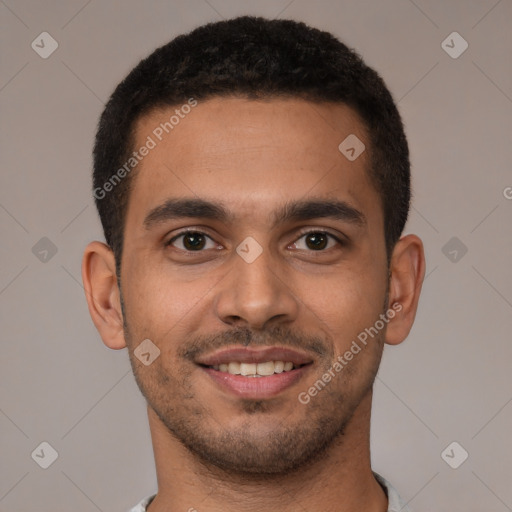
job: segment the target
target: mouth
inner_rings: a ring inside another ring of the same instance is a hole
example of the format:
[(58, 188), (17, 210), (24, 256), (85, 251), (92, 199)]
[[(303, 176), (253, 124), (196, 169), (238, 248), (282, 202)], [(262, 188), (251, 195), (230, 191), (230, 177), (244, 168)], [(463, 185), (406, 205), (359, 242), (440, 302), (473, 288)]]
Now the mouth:
[(276, 396), (299, 381), (314, 363), (313, 358), (303, 353), (286, 348), (273, 347), (258, 349), (242, 347), (238, 347), (217, 352), (196, 362), (221, 390), (241, 398), (259, 400)]

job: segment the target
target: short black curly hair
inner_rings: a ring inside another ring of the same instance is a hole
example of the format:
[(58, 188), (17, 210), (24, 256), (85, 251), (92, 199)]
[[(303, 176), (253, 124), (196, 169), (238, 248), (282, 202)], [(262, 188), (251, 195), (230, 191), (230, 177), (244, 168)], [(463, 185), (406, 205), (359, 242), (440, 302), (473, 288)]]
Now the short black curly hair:
[(406, 223), (410, 201), (410, 167), (408, 146), (401, 119), (392, 97), (381, 77), (364, 63), (360, 56), (331, 34), (292, 20), (271, 20), (260, 17), (244, 16), (201, 26), (187, 34), (177, 37), (141, 61), (115, 89), (101, 116), (95, 140), (93, 182), (94, 194), (106, 241), (114, 252), (119, 275), (125, 220), (132, 176), (127, 176), (106, 192), (102, 187), (130, 157), (133, 150), (136, 121), (156, 108), (184, 104), (191, 98), (202, 100), (214, 97), (243, 97), (251, 99), (295, 97), (314, 102), (339, 102), (353, 108), (360, 116), (368, 132), (370, 164), (369, 175), (382, 201), (388, 259)]

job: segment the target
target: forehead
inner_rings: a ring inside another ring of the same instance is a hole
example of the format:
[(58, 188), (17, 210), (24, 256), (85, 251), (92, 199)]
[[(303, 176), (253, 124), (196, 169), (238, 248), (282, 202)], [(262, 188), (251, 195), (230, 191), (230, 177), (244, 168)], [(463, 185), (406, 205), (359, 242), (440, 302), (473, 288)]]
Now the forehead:
[(365, 149), (353, 162), (340, 151), (339, 146), (349, 136), (349, 141), (360, 140), (368, 149), (369, 145), (365, 128), (358, 115), (348, 106), (341, 104), (314, 103), (298, 99), (251, 100), (235, 98), (214, 98), (185, 109), (180, 105), (153, 111), (138, 121), (136, 128), (135, 151), (146, 145), (154, 147), (138, 162), (129, 203), (127, 223), (132, 220), (140, 223), (145, 212), (172, 197), (197, 197), (230, 205), (240, 213), (255, 218), (271, 212), (271, 206), (291, 200), (304, 199), (309, 196), (344, 199), (360, 209), (369, 209), (380, 201), (368, 177), (369, 154)]

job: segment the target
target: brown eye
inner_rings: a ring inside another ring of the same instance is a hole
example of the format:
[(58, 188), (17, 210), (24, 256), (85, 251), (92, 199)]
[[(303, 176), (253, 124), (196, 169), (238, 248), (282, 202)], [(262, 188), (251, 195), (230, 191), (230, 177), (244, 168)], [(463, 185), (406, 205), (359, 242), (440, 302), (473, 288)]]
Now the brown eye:
[(202, 249), (205, 245), (205, 237), (198, 233), (187, 233), (183, 238), (183, 243), (184, 247), (188, 250), (197, 250)]
[(203, 233), (194, 231), (186, 231), (172, 238), (167, 245), (172, 245), (172, 246), (185, 251), (192, 251), (198, 252), (204, 249), (216, 248), (214, 241), (210, 237)]
[(312, 231), (303, 234), (293, 245), (294, 249), (306, 250), (319, 252), (337, 245), (342, 245), (341, 241), (336, 237), (329, 233), (321, 231)]
[(324, 233), (311, 233), (305, 236), (306, 244), (310, 249), (319, 250), (323, 249), (327, 246), (328, 240), (328, 236)]

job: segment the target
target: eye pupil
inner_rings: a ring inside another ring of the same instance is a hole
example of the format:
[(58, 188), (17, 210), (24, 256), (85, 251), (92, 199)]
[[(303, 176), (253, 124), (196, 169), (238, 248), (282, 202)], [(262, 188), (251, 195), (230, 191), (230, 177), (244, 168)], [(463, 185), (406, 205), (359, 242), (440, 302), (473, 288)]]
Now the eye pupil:
[(183, 243), (184, 247), (188, 250), (195, 250), (203, 248), (205, 244), (205, 237), (199, 233), (188, 233), (184, 236)]
[(322, 233), (309, 233), (306, 238), (306, 242), (307, 246), (311, 249), (321, 249), (325, 248), (328, 242), (328, 239), (326, 235)]

